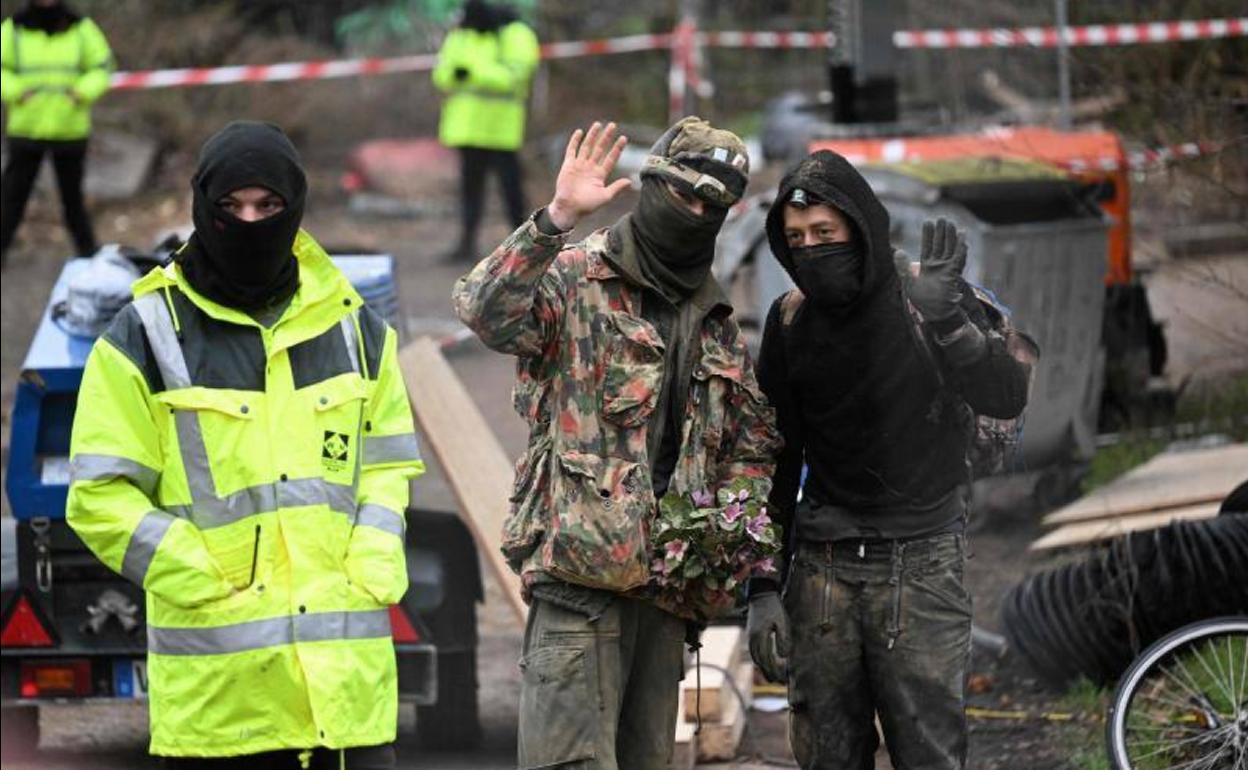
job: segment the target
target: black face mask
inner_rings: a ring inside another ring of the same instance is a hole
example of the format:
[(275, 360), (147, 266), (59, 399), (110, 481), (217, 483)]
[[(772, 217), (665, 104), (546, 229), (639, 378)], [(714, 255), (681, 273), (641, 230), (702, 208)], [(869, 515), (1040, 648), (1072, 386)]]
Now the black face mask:
[(638, 204), (631, 217), (632, 230), (644, 271), (650, 280), (660, 284), (657, 288), (665, 293), (674, 292), (687, 297), (704, 282), (713, 262), (715, 240), (727, 214), (727, 208), (708, 206), (702, 215), (694, 214), (669, 192), (661, 180), (645, 179)]
[(864, 254), (862, 250), (855, 242), (838, 242), (791, 249), (797, 283), (804, 293), (826, 310), (843, 313), (858, 297), (862, 291)]
[[(295, 148), (277, 127), (264, 123), (234, 122), (209, 140), (201, 153), (199, 169), (192, 181), (194, 236), (179, 258), (188, 281), (197, 291), (218, 303), (244, 310), (254, 310), (288, 299), (298, 287), (298, 263), (291, 250), (303, 216), (306, 182)], [(255, 222), (245, 222), (218, 205), (219, 200), (242, 187), (264, 187), (282, 197), (286, 207), (279, 213)]]

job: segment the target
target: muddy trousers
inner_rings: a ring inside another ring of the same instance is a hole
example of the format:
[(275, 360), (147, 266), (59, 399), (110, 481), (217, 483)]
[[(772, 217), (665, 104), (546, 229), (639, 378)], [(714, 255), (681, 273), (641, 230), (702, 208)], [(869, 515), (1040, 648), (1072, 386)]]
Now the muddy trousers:
[(393, 744), (334, 750), (321, 748), (306, 752), (295, 750), (274, 751), (242, 756), (213, 758), (187, 757), (165, 757), (162, 766), (170, 770), (302, 770), (305, 766), (309, 770), (393, 770), (396, 766), (396, 754)]
[(521, 662), (522, 678), (517, 765), (521, 768), (574, 768), (578, 770), (666, 770), (673, 747), (679, 683), (683, 673), (685, 623), (680, 619), (642, 601), (616, 597), (596, 619), (536, 598), (529, 610)]
[(789, 662), (790, 738), (797, 761), (804, 770), (871, 770), (878, 745), (875, 718), (877, 714), (895, 770), (955, 770), (964, 767), (967, 749), (964, 691), (970, 648), (971, 602), (963, 584), (964, 537), (950, 534), (921, 540), (818, 543), (802, 542), (795, 553), (784, 598), (793, 640)]
[(86, 209), (82, 189), (86, 151), (86, 141), (41, 141), (10, 138), (8, 146), (9, 155), (0, 184), (0, 253), (7, 253), (23, 216), (45, 153), (51, 156), (61, 201), (65, 224), (73, 239), (78, 257), (93, 254), (97, 247), (91, 221)]

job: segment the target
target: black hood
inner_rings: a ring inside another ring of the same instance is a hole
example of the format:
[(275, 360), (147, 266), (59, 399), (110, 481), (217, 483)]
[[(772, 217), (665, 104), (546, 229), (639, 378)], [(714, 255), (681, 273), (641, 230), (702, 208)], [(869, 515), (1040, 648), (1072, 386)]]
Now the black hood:
[(21, 10), (14, 14), (13, 19), (15, 25), (28, 28), (41, 30), (48, 34), (56, 34), (66, 30), (81, 19), (80, 15), (75, 12), (63, 2), (50, 6), (39, 6), (32, 0)]
[(772, 253), (795, 281), (794, 263), (784, 233), (783, 210), (792, 190), (799, 188), (836, 207), (850, 218), (857, 236), (863, 240), (864, 258), (863, 290), (853, 305), (860, 308), (882, 292), (895, 289), (898, 285), (889, 238), (889, 215), (861, 174), (844, 158), (835, 152), (823, 150), (809, 156), (788, 172), (782, 180), (766, 221), (766, 231)]
[[(261, 308), (292, 296), (298, 285), (298, 264), (292, 250), (303, 216), (307, 189), (306, 179), (297, 150), (277, 125), (250, 121), (234, 121), (204, 143), (192, 184), (192, 214), (195, 230), (187, 247), (177, 257), (189, 282), (205, 296), (224, 305), (246, 310)], [(281, 197), (286, 207), (279, 213), (257, 221), (244, 221), (217, 204), (220, 199), (233, 191), (252, 186), (266, 188)]]

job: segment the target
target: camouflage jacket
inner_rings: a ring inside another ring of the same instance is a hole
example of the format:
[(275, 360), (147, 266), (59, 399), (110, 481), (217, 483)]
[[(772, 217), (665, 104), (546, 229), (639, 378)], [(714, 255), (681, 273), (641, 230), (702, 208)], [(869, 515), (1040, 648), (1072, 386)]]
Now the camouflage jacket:
[[(539, 572), (570, 583), (617, 592), (632, 591), (648, 584), (650, 564), (649, 530), (656, 510), (647, 451), (647, 426), (663, 384), (664, 345), (657, 330), (640, 315), (641, 290), (622, 279), (605, 259), (608, 230), (598, 230), (577, 245), (565, 246), (565, 237), (542, 234), (531, 218), (453, 287), (453, 302), (458, 315), (491, 349), (519, 356), (513, 406), (530, 426), (529, 446), (517, 463), (509, 517), (505, 523), (502, 549), (513, 569), (529, 579)], [(705, 317), (681, 427), (681, 448), (668, 490), (680, 493), (715, 489), (742, 475), (769, 482), (780, 443), (772, 411), (760, 391), (746, 346), (726, 302)]]

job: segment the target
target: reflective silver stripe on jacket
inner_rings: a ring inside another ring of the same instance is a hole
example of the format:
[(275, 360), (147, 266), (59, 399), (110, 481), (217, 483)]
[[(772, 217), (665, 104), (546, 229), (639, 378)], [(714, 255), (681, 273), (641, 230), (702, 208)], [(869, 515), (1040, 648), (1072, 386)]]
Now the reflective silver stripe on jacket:
[(160, 294), (153, 291), (134, 300), (134, 305), (141, 319), (145, 333), (154, 354), (166, 388), (170, 390), (191, 387), (189, 372), (168, 308)]
[(363, 442), (363, 465), (420, 461), (421, 457), (417, 438), (414, 432), (387, 436), (365, 436)]
[(153, 558), (161, 542), (174, 521), (173, 517), (164, 511), (153, 510), (146, 513), (132, 533), (124, 555), (120, 571), (123, 576), (142, 587)]
[(372, 503), (368, 503), (361, 506), (356, 521), (356, 525), (372, 527), (394, 535), (400, 538), (404, 537), (405, 521), (403, 515), (384, 506)]
[(340, 325), (353, 371), (357, 373), (361, 373), (361, 368), (359, 354), (359, 340), (356, 327), (353, 320), (355, 314), (349, 313), (340, 320)]
[(320, 478), (306, 478), (257, 485), (234, 492), (220, 499), (194, 502), (190, 505), (167, 505), (166, 510), (180, 517), (190, 519), (200, 530), (227, 525), (252, 515), (274, 511), (280, 508), (317, 505), (325, 505), (332, 510), (350, 516), (355, 513), (355, 490), (352, 486), (333, 483)]
[(234, 653), (298, 643), (390, 637), (391, 632), (388, 608), (362, 611), (342, 611), (291, 615), (208, 628), (165, 628), (148, 625), (148, 649), (150, 653), (166, 655), (206, 655)]
[(154, 498), (160, 475), (159, 471), (129, 458), (111, 455), (83, 453), (75, 454), (71, 461), (71, 484), (80, 481), (97, 481), (123, 478), (130, 481), (149, 498)]

